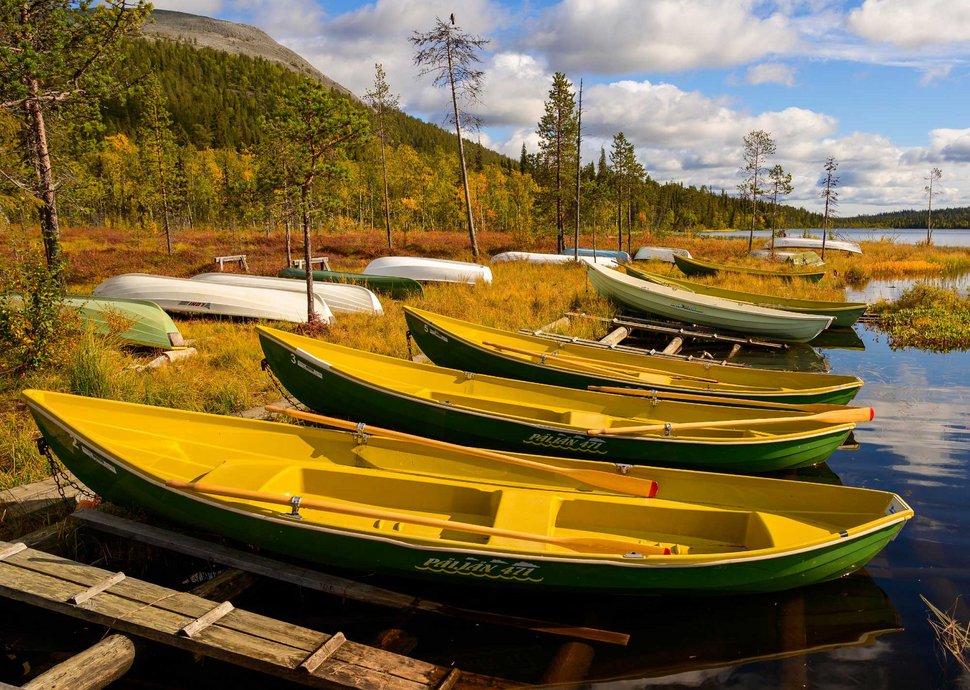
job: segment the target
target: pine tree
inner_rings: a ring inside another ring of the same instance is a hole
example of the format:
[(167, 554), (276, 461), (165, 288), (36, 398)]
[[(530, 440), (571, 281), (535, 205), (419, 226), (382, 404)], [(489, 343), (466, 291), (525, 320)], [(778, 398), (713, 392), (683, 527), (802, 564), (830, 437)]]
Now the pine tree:
[(365, 94), (366, 101), (374, 111), (375, 127), (380, 143), (383, 186), (384, 214), (388, 252), (392, 250), (392, 240), (390, 218), (390, 206), (389, 202), (386, 146), (388, 135), (389, 119), (388, 115), (389, 111), (397, 110), (399, 106), (399, 100), (397, 96), (391, 93), (382, 64), (378, 62), (375, 66), (375, 78), (373, 88)]
[(765, 193), (762, 184), (767, 171), (767, 158), (775, 153), (776, 145), (769, 133), (763, 130), (750, 131), (743, 139), (744, 151), (744, 167), (742, 171), (746, 177), (739, 187), (742, 198), (751, 199), (752, 216), (748, 250), (752, 250), (753, 242), (753, 237), (757, 216), (758, 199)]
[(142, 152), (148, 157), (148, 178), (152, 187), (157, 189), (161, 203), (166, 246), (168, 255), (172, 254), (170, 199), (170, 186), (173, 179), (176, 156), (176, 143), (171, 128), (171, 118), (166, 106), (166, 100), (161, 88), (157, 75), (151, 74), (144, 83), (144, 108), (142, 112), (139, 138)]
[(838, 193), (836, 189), (839, 183), (839, 179), (835, 172), (838, 168), (838, 164), (832, 156), (826, 159), (824, 167), (826, 174), (822, 181), (823, 187), (819, 196), (825, 200), (822, 230), (822, 239), (821, 256), (824, 261), (826, 241), (828, 234), (828, 224), (830, 215), (834, 216), (838, 201)]
[(539, 181), (547, 193), (543, 196), (555, 210), (557, 234), (557, 252), (564, 250), (564, 205), (566, 195), (565, 182), (574, 172), (577, 162), (576, 138), (578, 129), (575, 96), (571, 84), (562, 72), (555, 72), (553, 83), (544, 106), (544, 114), (540, 120), (536, 131), (539, 136)]
[(771, 241), (770, 251), (774, 254), (774, 245), (777, 225), (776, 224), (778, 209), (778, 196), (785, 197), (793, 191), (793, 187), (791, 183), (792, 177), (791, 173), (786, 173), (780, 164), (775, 164), (768, 173), (772, 192), (772, 218)]
[(928, 203), (927, 228), (927, 236), (926, 245), (932, 244), (932, 201), (934, 196), (939, 194), (939, 190), (934, 191), (933, 186), (934, 181), (942, 179), (942, 169), (933, 167), (926, 179), (929, 183), (923, 188), (927, 195)]

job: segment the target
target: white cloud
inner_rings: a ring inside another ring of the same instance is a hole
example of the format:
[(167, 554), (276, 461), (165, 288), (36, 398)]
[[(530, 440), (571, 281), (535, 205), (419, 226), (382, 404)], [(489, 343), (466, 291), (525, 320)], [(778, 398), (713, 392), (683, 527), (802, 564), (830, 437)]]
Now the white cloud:
[(919, 82), (920, 85), (927, 86), (937, 81), (943, 80), (949, 76), (952, 70), (953, 64), (944, 64), (935, 66), (928, 67), (924, 70)]
[(155, 9), (169, 10), (182, 12), (211, 17), (215, 17), (218, 12), (222, 9), (224, 3), (220, 0), (160, 0), (152, 3)]
[(527, 39), (528, 44), (546, 52), (550, 65), (557, 69), (571, 70), (578, 69), (604, 74), (621, 74), (648, 71), (678, 70), (743, 64), (770, 54), (787, 52), (797, 44), (797, 36), (784, 15), (776, 13), (764, 18), (754, 13), (752, 0), (729, 2), (718, 0), (627, 2), (620, 0), (563, 0), (542, 13)]
[(847, 19), (847, 27), (856, 34), (876, 43), (888, 43), (907, 49), (915, 49), (947, 43), (970, 43), (970, 4), (964, 0), (865, 0), (862, 6), (851, 11)]
[(795, 69), (791, 66), (779, 63), (764, 63), (748, 68), (746, 75), (746, 80), (749, 84), (756, 85), (771, 83), (779, 84), (788, 87), (793, 87), (795, 84)]

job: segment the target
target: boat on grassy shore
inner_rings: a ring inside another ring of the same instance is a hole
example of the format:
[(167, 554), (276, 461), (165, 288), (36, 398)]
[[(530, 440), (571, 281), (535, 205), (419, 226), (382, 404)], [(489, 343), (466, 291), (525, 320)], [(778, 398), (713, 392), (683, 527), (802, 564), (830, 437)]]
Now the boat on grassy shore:
[[(790, 237), (774, 237), (774, 249), (809, 249), (817, 251), (821, 250), (823, 246), (823, 242), (821, 238), (804, 237), (788, 236)], [(823, 247), (827, 250), (836, 250), (859, 254), (863, 253), (859, 244), (848, 240), (826, 239)], [(771, 239), (765, 245), (766, 250), (771, 248)]]
[[(603, 250), (588, 248), (578, 248), (578, 256), (583, 257), (606, 257), (611, 258), (618, 263), (627, 263), (631, 262), (630, 254), (624, 251), (616, 250)], [(577, 250), (573, 248), (566, 248), (560, 251), (560, 254), (575, 257), (577, 254)]]
[(753, 249), (747, 255), (753, 258), (767, 259), (778, 262), (783, 262), (793, 266), (823, 266), (825, 263), (818, 254), (813, 251), (771, 251), (767, 249)]
[[(497, 254), (490, 258), (490, 262), (497, 263), (515, 261), (544, 264), (563, 264), (576, 263), (573, 255), (510, 251)], [(581, 256), (578, 260), (583, 263), (594, 263), (602, 265), (615, 266), (619, 265), (614, 258), (607, 256)]]
[(734, 473), (764, 473), (809, 466), (824, 462), (846, 439), (856, 423), (872, 419), (872, 408), (820, 405), (759, 408), (664, 400), (651, 405), (635, 397), (559, 387), (476, 374), (365, 352), (269, 328), (256, 327), (267, 364), (285, 388), (302, 403), (316, 412), (352, 419), (461, 444), (502, 450)]
[(424, 354), (437, 365), (496, 376), (582, 389), (592, 386), (606, 386), (659, 392), (663, 395), (696, 394), (715, 402), (722, 398), (741, 398), (765, 402), (846, 404), (854, 397), (864, 383), (858, 377), (810, 372), (797, 372), (725, 366), (699, 361), (689, 361), (592, 347), (493, 328), (406, 306), (404, 310), (409, 332)]
[(660, 316), (668, 319), (787, 342), (809, 342), (830, 325), (834, 317), (792, 312), (759, 306), (754, 304), (695, 292), (676, 286), (665, 285), (640, 279), (605, 267), (587, 266), (587, 274), (591, 285), (602, 296), (637, 312)]
[[(130, 273), (109, 278), (95, 288), (93, 294), (98, 297), (139, 299), (150, 300), (168, 312), (263, 319), (301, 323), (307, 323), (307, 294), (271, 289), (218, 284), (188, 279), (137, 273)], [(333, 315), (326, 302), (314, 295), (314, 310), (321, 321), (328, 323), (333, 322)]]
[(721, 264), (678, 255), (674, 255), (674, 261), (677, 266), (686, 276), (703, 276), (716, 275), (721, 272), (732, 273), (739, 273), (769, 277), (775, 277), (785, 279), (796, 277), (818, 282), (824, 275), (826, 271), (789, 271), (753, 268), (754, 267)]
[(638, 261), (657, 260), (669, 263), (674, 263), (674, 255), (680, 255), (689, 258), (691, 257), (690, 252), (686, 249), (651, 246), (642, 246), (634, 253), (633, 260)]
[(492, 273), (488, 267), (474, 263), (441, 259), (406, 256), (390, 256), (375, 259), (366, 266), (363, 273), (367, 275), (376, 275), (404, 277), (421, 282), (439, 282), (475, 284), (479, 282), (492, 283)]
[[(423, 289), (420, 283), (408, 277), (389, 276), (321, 270), (313, 270), (313, 280), (332, 283), (360, 285), (374, 292), (386, 295), (394, 299), (405, 299), (412, 296), (423, 296)], [(306, 273), (304, 269), (292, 268), (282, 268), (277, 275), (284, 278), (306, 280)]]
[[(148, 300), (113, 298), (79, 295), (66, 295), (61, 302), (64, 307), (74, 310), (82, 321), (92, 327), (95, 332), (102, 335), (115, 334), (126, 344), (165, 349), (182, 349), (186, 347), (184, 339), (178, 328), (169, 315), (157, 304)], [(21, 295), (0, 295), (0, 300), (9, 302), (22, 303)]]
[(669, 276), (662, 276), (632, 267), (626, 267), (626, 272), (633, 277), (661, 285), (678, 288), (696, 293), (758, 305), (792, 312), (828, 316), (833, 318), (830, 328), (848, 328), (867, 310), (867, 303), (798, 299), (733, 290), (684, 280)]
[(899, 496), (888, 492), (811, 483), (644, 467), (619, 475), (612, 464), (513, 454), (449, 446), (425, 439), (395, 440), (373, 432), (350, 433), (30, 390), (23, 397), (49, 448), (83, 483), (108, 501), (300, 559), (370, 573), (482, 586), (507, 585), (539, 591), (572, 590), (619, 594), (777, 591), (836, 578), (861, 568), (898, 533), (914, 512)]
[[(313, 285), (314, 293), (326, 303), (333, 313), (364, 313), (383, 314), (383, 309), (376, 295), (370, 290), (360, 285), (344, 284), (315, 281)], [(306, 283), (286, 278), (218, 272), (211, 272), (192, 276), (191, 280), (242, 286), (284, 290), (306, 294)]]

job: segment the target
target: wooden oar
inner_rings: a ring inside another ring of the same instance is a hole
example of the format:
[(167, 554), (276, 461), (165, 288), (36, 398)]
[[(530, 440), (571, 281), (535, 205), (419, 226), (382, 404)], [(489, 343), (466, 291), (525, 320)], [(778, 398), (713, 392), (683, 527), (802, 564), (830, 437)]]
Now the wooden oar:
[[(712, 428), (736, 426), (742, 428), (774, 424), (809, 421), (834, 424), (843, 424), (857, 421), (857, 411), (864, 408), (851, 408), (847, 410), (834, 410), (796, 417), (782, 417), (751, 419), (749, 420), (741, 419), (676, 423), (669, 423), (669, 427), (671, 431), (700, 428)], [(662, 431), (668, 429), (668, 423), (656, 423), (649, 425), (633, 426), (596, 429), (589, 429), (586, 433), (591, 436), (624, 434)], [(863, 421), (868, 421), (872, 419), (873, 408), (868, 408), (869, 416)]]
[[(646, 544), (616, 539), (592, 537), (557, 537), (429, 517), (394, 511), (322, 500), (310, 497), (301, 497), (299, 507), (396, 522), (403, 522), (442, 529), (556, 545), (580, 552), (587, 551), (622, 554), (632, 552), (670, 555), (670, 548), (654, 544)], [(286, 494), (277, 494), (198, 482), (166, 480), (167, 487), (213, 495), (287, 505), (293, 505), (293, 496)]]
[(695, 402), (754, 408), (776, 409), (788, 411), (812, 413), (836, 410), (856, 410), (858, 418), (850, 421), (860, 422), (871, 421), (873, 414), (873, 408), (865, 407), (826, 404), (811, 404), (781, 403), (733, 397), (724, 397), (650, 390), (639, 388), (635, 389), (610, 386), (591, 385), (586, 388), (592, 391), (663, 400)]
[(553, 352), (527, 350), (491, 342), (483, 342), (483, 345), (497, 349), (535, 357), (555, 357), (563, 361), (601, 367), (605, 364), (609, 367), (614, 367), (639, 372), (657, 374), (673, 378), (709, 383), (718, 383), (717, 379), (714, 379), (674, 373), (664, 370), (616, 362), (604, 363), (593, 359), (565, 354), (561, 350)]
[(348, 421), (295, 409), (266, 406), (268, 411), (286, 415), (298, 419), (319, 423), (336, 428), (405, 441), (433, 448), (455, 451), (465, 455), (543, 471), (564, 476), (581, 483), (614, 492), (653, 498), (658, 490), (658, 482), (619, 474), (613, 474), (597, 470), (561, 467), (483, 449), (468, 447), (369, 425), (361, 425)]

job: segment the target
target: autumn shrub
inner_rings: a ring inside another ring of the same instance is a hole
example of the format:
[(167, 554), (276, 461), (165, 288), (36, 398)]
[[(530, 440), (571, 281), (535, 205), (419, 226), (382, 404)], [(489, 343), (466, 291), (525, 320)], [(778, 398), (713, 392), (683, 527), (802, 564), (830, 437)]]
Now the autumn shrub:
[(870, 311), (881, 316), (877, 326), (889, 335), (891, 348), (913, 347), (938, 352), (970, 349), (970, 297), (963, 297), (957, 290), (934, 286), (926, 283), (918, 283), (905, 291), (897, 300), (890, 302), (883, 300), (870, 307)]

